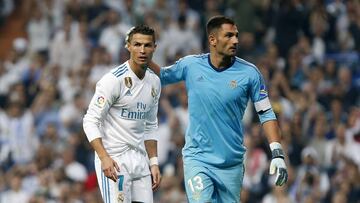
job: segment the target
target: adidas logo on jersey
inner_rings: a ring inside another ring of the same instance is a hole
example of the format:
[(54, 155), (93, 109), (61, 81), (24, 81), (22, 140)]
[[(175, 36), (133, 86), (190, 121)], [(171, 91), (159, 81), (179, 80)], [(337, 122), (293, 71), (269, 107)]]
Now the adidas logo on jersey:
[(126, 96), (132, 96), (132, 94), (130, 90), (128, 90), (125, 95)]
[(205, 77), (201, 76), (196, 79), (196, 80), (200, 82), (200, 81), (204, 81), (204, 78)]

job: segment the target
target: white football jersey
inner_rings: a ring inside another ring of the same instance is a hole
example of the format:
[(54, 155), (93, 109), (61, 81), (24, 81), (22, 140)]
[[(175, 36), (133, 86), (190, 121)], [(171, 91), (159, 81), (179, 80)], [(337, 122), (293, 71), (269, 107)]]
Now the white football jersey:
[(158, 104), (160, 95), (161, 87), (160, 79), (151, 70), (147, 70), (143, 79), (139, 79), (130, 67), (129, 63), (127, 62), (113, 69), (102, 77), (97, 83), (95, 92), (83, 121), (83, 126), (87, 137), (90, 142), (97, 138), (102, 138), (103, 145), (111, 157), (120, 155), (132, 147), (146, 153), (144, 144), (144, 140), (156, 140), (153, 131), (158, 127), (157, 118)]

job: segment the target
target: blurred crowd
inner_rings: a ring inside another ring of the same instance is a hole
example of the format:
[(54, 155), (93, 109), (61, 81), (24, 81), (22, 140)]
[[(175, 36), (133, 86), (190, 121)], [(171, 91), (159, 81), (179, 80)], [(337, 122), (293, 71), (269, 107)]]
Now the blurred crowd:
[[(97, 186), (93, 163), (94, 154), (82, 129), (82, 119), (94, 91), (95, 84), (106, 72), (128, 59), (128, 53), (124, 46), (126, 31), (134, 25), (147, 24), (156, 30), (158, 44), (153, 60), (160, 65), (168, 65), (184, 55), (208, 52), (205, 23), (211, 16), (222, 14), (235, 18), (239, 31), (239, 45), (238, 56), (255, 64), (263, 74), (267, 83), (271, 102), (278, 119), (283, 137), (282, 143), (288, 157), (289, 181), (285, 187), (273, 187), (274, 178), (268, 175), (270, 151), (251, 102), (244, 117), (246, 154), (244, 182), (241, 193), (242, 203), (318, 203), (360, 203), (360, 1), (354, 0), (119, 0), (0, 0), (0, 26), (5, 26), (9, 15), (16, 10), (26, 19), (26, 38), (16, 38), (0, 63), (0, 203), (29, 202), (33, 203), (52, 202), (86, 203), (101, 202), (101, 196)], [(188, 122), (187, 97), (184, 83), (163, 87), (158, 116), (159, 122), (158, 137), (159, 161), (163, 177), (161, 187), (155, 194), (155, 203), (186, 203), (183, 179), (181, 149), (184, 143), (184, 135)]]

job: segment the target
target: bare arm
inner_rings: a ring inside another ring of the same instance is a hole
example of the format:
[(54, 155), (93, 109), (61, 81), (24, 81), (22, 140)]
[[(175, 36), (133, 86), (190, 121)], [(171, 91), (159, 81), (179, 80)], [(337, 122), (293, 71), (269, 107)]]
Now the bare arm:
[(160, 66), (152, 61), (149, 63), (149, 68), (158, 76), (160, 76), (160, 68), (161, 70)]
[(264, 123), (263, 124), (263, 128), (265, 132), (265, 134), (269, 143), (275, 142), (279, 142), (280, 144), (281, 139), (280, 130), (278, 126), (278, 124), (276, 120), (271, 120)]
[(111, 179), (115, 182), (117, 181), (117, 175), (116, 171), (120, 171), (120, 169), (118, 165), (109, 155), (106, 151), (103, 145), (102, 140), (101, 138), (96, 138), (90, 142), (91, 145), (96, 152), (99, 157), (100, 161), (101, 159), (101, 164), (103, 172), (104, 172), (105, 176)]
[(157, 155), (157, 141), (155, 140), (145, 140), (145, 147), (149, 157), (150, 161), (150, 167), (152, 178), (152, 188), (155, 192), (159, 186), (161, 181), (161, 176), (158, 164)]
[(149, 157), (149, 159), (153, 157), (157, 157), (157, 141), (155, 140), (145, 140), (145, 147)]

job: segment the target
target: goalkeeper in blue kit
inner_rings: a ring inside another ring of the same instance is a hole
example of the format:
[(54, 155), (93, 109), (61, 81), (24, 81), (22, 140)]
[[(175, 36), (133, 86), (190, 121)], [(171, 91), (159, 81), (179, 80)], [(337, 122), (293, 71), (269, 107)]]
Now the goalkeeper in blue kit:
[(150, 66), (160, 77), (162, 85), (172, 84), (181, 81), (185, 81), (188, 97), (190, 122), (185, 137), (185, 145), (183, 149), (184, 175), (186, 192), (189, 202), (222, 202), (227, 203), (240, 202), (240, 193), (244, 172), (244, 154), (246, 149), (243, 143), (243, 129), (241, 121), (249, 99), (253, 102), (263, 128), (270, 145), (272, 156), (270, 167), (270, 174), (276, 174), (275, 185), (281, 186), (287, 182), (287, 170), (284, 159), (284, 154), (280, 142), (281, 138), (277, 121), (270, 102), (264, 80), (256, 66), (235, 56), (238, 43), (238, 30), (233, 20), (224, 16), (215, 16), (207, 22), (207, 31), (210, 53), (186, 56), (170, 66), (162, 68), (152, 62)]

